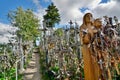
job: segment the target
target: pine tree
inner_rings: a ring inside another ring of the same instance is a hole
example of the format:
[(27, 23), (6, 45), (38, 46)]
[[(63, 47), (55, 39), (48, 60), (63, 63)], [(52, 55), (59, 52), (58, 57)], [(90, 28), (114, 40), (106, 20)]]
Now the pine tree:
[(43, 16), (45, 21), (46, 21), (47, 28), (48, 27), (54, 27), (55, 25), (55, 23), (59, 23), (60, 21), (60, 14), (57, 12), (59, 11), (54, 4), (55, 3), (51, 3), (48, 7), (46, 11), (47, 13), (47, 14)]

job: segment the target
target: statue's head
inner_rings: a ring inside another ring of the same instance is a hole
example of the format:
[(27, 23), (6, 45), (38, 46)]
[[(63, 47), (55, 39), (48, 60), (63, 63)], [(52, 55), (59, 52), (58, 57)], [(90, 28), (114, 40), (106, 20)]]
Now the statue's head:
[(98, 29), (102, 27), (102, 22), (100, 18), (98, 18), (94, 20), (94, 26)]
[(83, 24), (87, 25), (87, 23), (91, 23), (91, 25), (93, 21), (93, 17), (91, 13), (86, 13), (83, 18)]

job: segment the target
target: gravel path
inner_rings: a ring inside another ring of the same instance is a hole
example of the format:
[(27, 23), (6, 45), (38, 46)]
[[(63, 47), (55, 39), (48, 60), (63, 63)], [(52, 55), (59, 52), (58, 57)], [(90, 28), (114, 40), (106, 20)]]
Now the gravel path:
[(32, 58), (29, 64), (24, 73), (24, 80), (40, 80), (40, 74), (39, 70), (40, 70), (39, 58), (39, 54), (37, 53), (33, 53), (32, 56)]

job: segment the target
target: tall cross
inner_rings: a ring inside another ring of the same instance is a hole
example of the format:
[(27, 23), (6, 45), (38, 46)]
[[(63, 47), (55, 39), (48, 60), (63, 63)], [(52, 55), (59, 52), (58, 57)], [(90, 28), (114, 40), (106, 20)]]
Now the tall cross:
[(69, 23), (71, 26), (73, 23), (71, 19)]
[(70, 22), (67, 22), (70, 24), (70, 28), (74, 27), (72, 25), (73, 23), (71, 19)]
[(109, 17), (109, 21), (111, 26), (113, 25), (112, 18), (113, 17)]

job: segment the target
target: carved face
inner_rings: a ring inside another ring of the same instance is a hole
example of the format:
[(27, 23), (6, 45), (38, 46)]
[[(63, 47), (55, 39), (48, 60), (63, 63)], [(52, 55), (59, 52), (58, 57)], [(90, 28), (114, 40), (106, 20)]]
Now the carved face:
[(100, 19), (96, 19), (94, 22), (94, 26), (97, 28), (101, 28), (102, 27), (102, 23)]
[(91, 13), (86, 13), (83, 19), (83, 21), (85, 24), (90, 23), (94, 22), (93, 21), (93, 17)]

